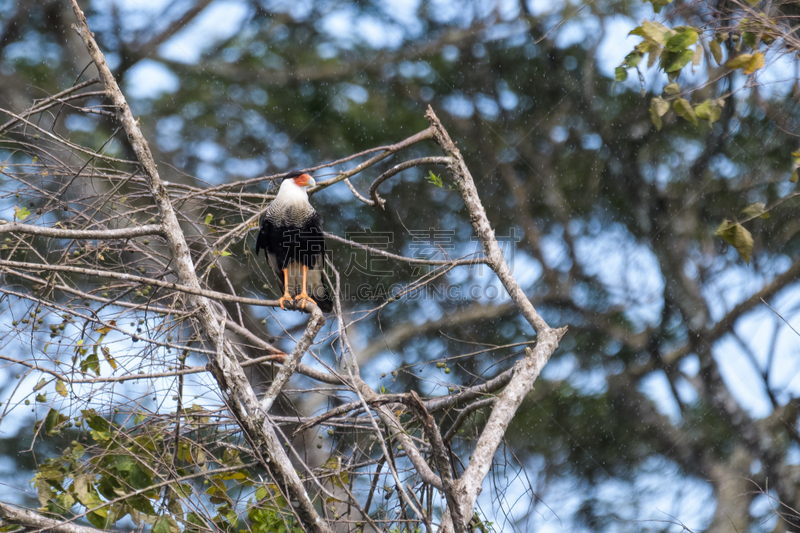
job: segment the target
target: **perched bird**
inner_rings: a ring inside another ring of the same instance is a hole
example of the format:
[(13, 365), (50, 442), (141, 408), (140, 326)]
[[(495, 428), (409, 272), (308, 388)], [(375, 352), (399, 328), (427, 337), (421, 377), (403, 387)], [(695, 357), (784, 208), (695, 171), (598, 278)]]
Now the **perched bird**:
[(291, 172), (285, 176), (276, 197), (268, 207), (256, 243), (256, 256), (260, 250), (264, 249), (269, 263), (283, 291), (283, 295), (279, 300), (282, 310), (286, 301), (300, 301), (304, 310), (307, 301), (314, 303), (324, 312), (330, 312), (333, 306), (329, 292), (324, 282), (325, 244), (322, 226), (323, 218), (309, 203), (307, 188), (315, 185), (314, 179), (307, 174), (300, 172)]

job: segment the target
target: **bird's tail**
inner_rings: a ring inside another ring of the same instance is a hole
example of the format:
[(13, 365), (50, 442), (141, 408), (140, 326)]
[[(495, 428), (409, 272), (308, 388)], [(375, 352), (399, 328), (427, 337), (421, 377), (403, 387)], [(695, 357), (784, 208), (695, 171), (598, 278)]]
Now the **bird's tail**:
[(329, 290), (326, 284), (323, 284), (322, 287), (321, 294), (315, 295), (313, 297), (321, 311), (325, 313), (330, 313), (333, 309), (333, 301), (329, 292)]

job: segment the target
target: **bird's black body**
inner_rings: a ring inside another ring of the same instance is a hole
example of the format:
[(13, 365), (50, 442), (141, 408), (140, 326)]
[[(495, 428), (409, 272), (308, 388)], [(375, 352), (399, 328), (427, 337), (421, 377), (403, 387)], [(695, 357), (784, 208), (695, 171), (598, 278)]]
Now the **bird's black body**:
[[(294, 297), (302, 292), (302, 265), (308, 267), (307, 292), (323, 312), (330, 312), (333, 306), (327, 287), (324, 282), (325, 250), (325, 242), (322, 227), (323, 217), (316, 212), (308, 201), (305, 190), (294, 183), (285, 183), (298, 177), (302, 173), (291, 173), (285, 177), (279, 193), (267, 209), (256, 243), (256, 255), (260, 249), (265, 249), (265, 254), (282, 290)], [(289, 286), (287, 291), (284, 285), (284, 269), (288, 269)]]

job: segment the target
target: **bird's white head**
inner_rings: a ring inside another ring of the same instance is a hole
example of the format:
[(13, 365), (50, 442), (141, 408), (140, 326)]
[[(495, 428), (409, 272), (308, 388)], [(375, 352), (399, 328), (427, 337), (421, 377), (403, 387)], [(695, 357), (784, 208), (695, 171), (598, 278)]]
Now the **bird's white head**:
[(281, 184), (276, 200), (282, 203), (292, 204), (301, 203), (308, 203), (308, 196), (307, 189), (316, 185), (315, 180), (309, 174), (303, 173), (292, 173), (287, 176)]

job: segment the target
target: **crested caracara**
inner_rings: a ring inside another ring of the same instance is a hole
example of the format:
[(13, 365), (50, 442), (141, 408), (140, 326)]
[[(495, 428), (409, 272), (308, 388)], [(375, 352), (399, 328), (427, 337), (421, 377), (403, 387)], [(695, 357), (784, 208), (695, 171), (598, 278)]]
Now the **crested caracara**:
[(291, 172), (285, 176), (276, 197), (268, 207), (256, 243), (256, 255), (263, 247), (269, 264), (283, 291), (283, 296), (279, 300), (282, 310), (286, 301), (300, 301), (300, 306), (304, 309), (307, 301), (314, 303), (324, 312), (331, 312), (333, 304), (324, 281), (325, 245), (322, 227), (323, 217), (310, 205), (306, 188), (316, 185), (314, 179), (307, 174), (300, 172)]

